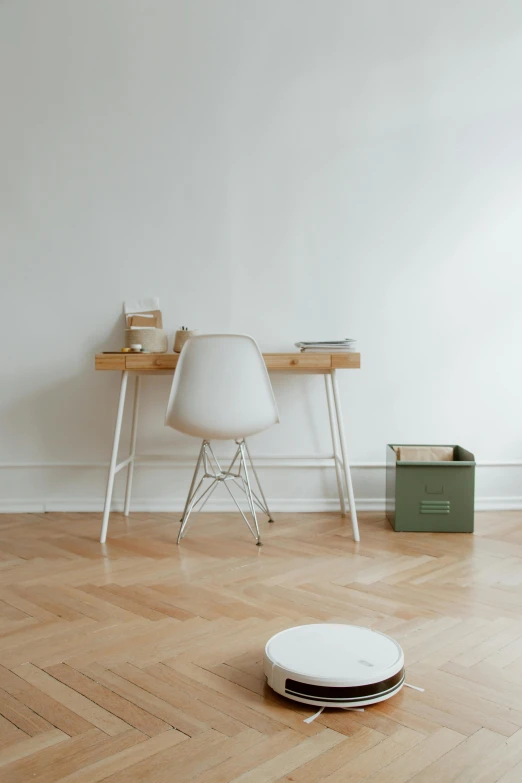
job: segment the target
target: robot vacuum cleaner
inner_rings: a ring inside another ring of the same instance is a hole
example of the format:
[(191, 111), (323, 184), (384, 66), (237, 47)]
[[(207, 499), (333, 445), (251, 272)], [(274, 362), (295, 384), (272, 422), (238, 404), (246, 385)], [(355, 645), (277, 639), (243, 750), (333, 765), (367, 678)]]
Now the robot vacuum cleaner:
[(362, 707), (386, 700), (400, 691), (404, 684), (405, 676), (403, 651), (397, 642), (386, 635), (368, 628), (339, 624), (313, 624), (288, 629), (273, 636), (266, 644), (264, 658), (264, 669), (269, 686), (278, 693), (295, 701), (325, 707)]

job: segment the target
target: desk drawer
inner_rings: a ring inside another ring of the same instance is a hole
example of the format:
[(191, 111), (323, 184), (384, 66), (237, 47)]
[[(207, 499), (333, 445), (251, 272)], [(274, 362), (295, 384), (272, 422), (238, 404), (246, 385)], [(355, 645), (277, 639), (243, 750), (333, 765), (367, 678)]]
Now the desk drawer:
[[(287, 370), (297, 372), (304, 372), (312, 370), (329, 370), (332, 365), (330, 354), (296, 353), (265, 353), (263, 357), (269, 370)], [(179, 360), (179, 355), (174, 353), (141, 353), (131, 354), (125, 355), (125, 365), (128, 370), (174, 370)]]
[[(264, 359), (269, 370), (306, 371), (328, 370), (331, 366), (331, 355), (290, 353), (288, 354), (265, 354)], [(127, 354), (125, 358), (127, 369), (142, 370), (174, 370), (179, 360), (179, 355), (171, 353), (164, 354)]]
[(97, 354), (95, 357), (95, 370), (125, 370), (125, 354), (121, 353), (109, 353), (105, 354)]
[(264, 357), (266, 365), (269, 370), (307, 371), (322, 370), (329, 370), (331, 367), (331, 354), (294, 353), (284, 354), (273, 354), (265, 353)]
[[(272, 371), (309, 372), (316, 372), (327, 371), (334, 366), (352, 366), (351, 364), (332, 364), (332, 356), (328, 354), (294, 353), (284, 354), (263, 354), (267, 368)], [(127, 354), (125, 360), (127, 369), (142, 370), (174, 370), (179, 359), (179, 355), (171, 353), (164, 354)], [(358, 366), (358, 354), (346, 354), (353, 362), (354, 366)]]
[(126, 369), (145, 370), (174, 370), (179, 360), (179, 355), (174, 353), (156, 354), (137, 354), (126, 354)]

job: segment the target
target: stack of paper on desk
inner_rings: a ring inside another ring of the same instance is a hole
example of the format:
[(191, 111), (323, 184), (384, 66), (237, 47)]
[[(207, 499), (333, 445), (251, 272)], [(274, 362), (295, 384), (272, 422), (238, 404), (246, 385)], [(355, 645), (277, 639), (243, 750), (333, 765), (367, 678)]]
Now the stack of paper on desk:
[(342, 352), (352, 352), (356, 350), (356, 341), (350, 338), (346, 338), (342, 340), (333, 341), (299, 342), (294, 345), (303, 352), (323, 352), (327, 353)]

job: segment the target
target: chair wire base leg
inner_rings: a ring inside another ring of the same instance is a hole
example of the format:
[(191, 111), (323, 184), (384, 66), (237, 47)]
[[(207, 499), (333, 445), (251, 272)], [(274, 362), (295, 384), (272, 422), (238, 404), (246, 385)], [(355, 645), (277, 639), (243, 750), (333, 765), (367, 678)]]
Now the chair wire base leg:
[(253, 490), (252, 493), (253, 496), (261, 510), (268, 516), (268, 522), (273, 524), (274, 520), (270, 511), (268, 505), (261, 483), (258, 476), (256, 468), (251, 456), (246, 439), (243, 441), (247, 456), (259, 490), (263, 503), (262, 505)]
[[(195, 497), (189, 506), (186, 517), (182, 525), (178, 534), (178, 545), (185, 534), (189, 523), (189, 517), (193, 519), (192, 514), (196, 514), (201, 511), (213, 493), (218, 484), (218, 480), (214, 479), (211, 483), (198, 497)], [(198, 484), (194, 496), (196, 496), (203, 483), (205, 477), (203, 477)]]
[[(261, 546), (259, 529), (253, 500), (250, 491), (250, 484), (247, 485), (248, 491), (245, 489), (251, 515), (254, 522), (254, 530), (253, 528), (228, 485), (228, 481), (232, 479), (236, 485), (238, 479), (242, 479), (241, 473), (242, 469), (246, 473), (246, 468), (245, 453), (243, 449), (243, 440), (239, 444), (233, 459), (227, 471), (223, 471), (209, 444), (209, 449), (210, 453), (223, 479), (222, 479), (228, 492), (250, 531), (255, 539), (258, 546)], [(239, 456), (239, 469), (237, 474), (232, 473), (232, 469), (238, 458)]]
[[(236, 441), (237, 448), (227, 470), (222, 468), (214, 453), (209, 441), (203, 440), (180, 523), (180, 528), (177, 538), (178, 545), (187, 532), (190, 518), (201, 511), (219, 484), (223, 483), (258, 546), (262, 546), (256, 511), (256, 507), (269, 517), (269, 521), (273, 521), (262, 489), (245, 441), (241, 440)], [(241, 507), (231, 490), (230, 483), (237, 486), (245, 494), (248, 505), (248, 511), (251, 521)], [(253, 491), (247, 463), (251, 466), (261, 498)], [(210, 479), (210, 483), (205, 489), (203, 486), (206, 479)]]
[(256, 546), (262, 546), (262, 543), (260, 539), (260, 533), (255, 508), (248, 472), (246, 456), (247, 453), (244, 440), (239, 445), (241, 452), (241, 466), (243, 469), (245, 475), (246, 493), (250, 508), (251, 515), (253, 519), (257, 535), (257, 539)]
[(183, 536), (190, 513), (189, 507), (197, 491), (194, 488), (202, 460), (205, 448), (205, 441), (203, 441), (201, 446), (192, 480), (181, 520), (180, 519), (181, 525), (178, 535), (177, 540), (178, 545)]

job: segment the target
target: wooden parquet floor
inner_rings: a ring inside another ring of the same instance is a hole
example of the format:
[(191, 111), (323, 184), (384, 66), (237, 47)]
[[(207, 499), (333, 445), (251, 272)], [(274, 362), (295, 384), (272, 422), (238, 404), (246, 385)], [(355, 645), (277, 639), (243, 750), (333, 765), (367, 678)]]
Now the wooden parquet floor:
[[(361, 544), (352, 542), (350, 524), (334, 514), (279, 514), (274, 525), (263, 524), (264, 547), (257, 549), (238, 515), (203, 514), (194, 524), (180, 548), (176, 547), (177, 517), (166, 514), (112, 515), (108, 545), (98, 544), (99, 514), (12, 515), (0, 517), (0, 780), (4, 783), (97, 783), (276, 783), (355, 783), (433, 783), (522, 783), (522, 512), (478, 514), (476, 535), (395, 534), (380, 514), (361, 514)], [(284, 700), (268, 690), (262, 672), (263, 645), (272, 634), (288, 626), (319, 621), (338, 621), (369, 626), (395, 636), (405, 651), (408, 681), (426, 689), (423, 693), (404, 688), (395, 698), (360, 712), (326, 710), (312, 725), (302, 721), (315, 710)]]

